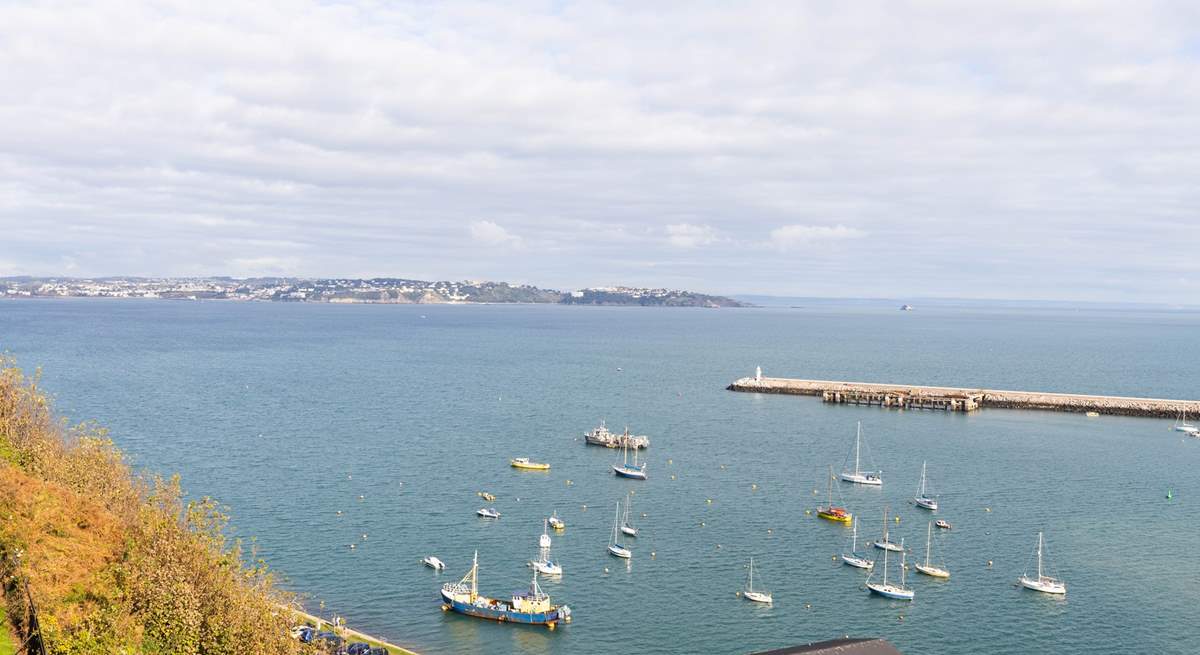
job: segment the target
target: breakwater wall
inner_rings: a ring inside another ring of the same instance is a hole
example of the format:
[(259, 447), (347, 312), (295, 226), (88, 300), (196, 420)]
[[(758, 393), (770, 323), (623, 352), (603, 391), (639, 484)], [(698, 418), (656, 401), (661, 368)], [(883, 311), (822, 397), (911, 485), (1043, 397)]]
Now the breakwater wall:
[(1164, 418), (1177, 418), (1182, 411), (1193, 417), (1200, 416), (1200, 400), (1184, 400), (982, 389), (781, 378), (756, 376), (738, 379), (726, 388), (732, 391), (817, 396), (830, 403), (874, 405), (906, 409), (931, 409), (968, 412), (983, 408), (1026, 409)]

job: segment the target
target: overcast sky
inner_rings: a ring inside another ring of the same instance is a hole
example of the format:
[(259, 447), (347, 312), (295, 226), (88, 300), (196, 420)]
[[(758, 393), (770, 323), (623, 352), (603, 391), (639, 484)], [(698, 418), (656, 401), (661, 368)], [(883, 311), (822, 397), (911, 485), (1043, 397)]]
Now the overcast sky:
[(841, 296), (943, 296), (1196, 302), (1200, 291), (1200, 4), (1048, 2), (964, 2), (585, 3), (187, 2), (4, 3), (0, 8), (0, 275), (205, 275), (399, 276), (426, 279), (495, 279), (565, 288), (614, 284), (681, 287), (718, 293)]

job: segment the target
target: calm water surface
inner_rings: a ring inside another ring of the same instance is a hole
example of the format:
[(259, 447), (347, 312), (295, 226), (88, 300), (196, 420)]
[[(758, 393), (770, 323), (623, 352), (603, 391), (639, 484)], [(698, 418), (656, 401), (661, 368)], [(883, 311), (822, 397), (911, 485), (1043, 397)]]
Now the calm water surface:
[[(1200, 508), (1200, 443), (1170, 430), (1170, 421), (987, 410), (971, 416), (826, 406), (815, 399), (730, 393), (723, 386), (761, 364), (768, 375), (1194, 398), (1200, 395), (1200, 316), (1195, 313), (945, 307), (900, 314), (892, 306), (733, 310), (474, 306), (341, 306), (205, 302), (45, 300), (0, 302), (0, 346), (27, 368), (44, 367), (44, 385), (72, 419), (98, 418), (141, 466), (181, 474), (191, 495), (215, 495), (230, 506), (240, 535), (253, 536), (291, 587), (362, 629), (428, 653), (741, 653), (848, 634), (885, 636), (907, 653), (992, 653), (1189, 652), (1200, 610), (1200, 573), (1194, 552)], [(885, 504), (901, 517), (891, 534), (923, 552), (928, 515), (909, 504), (924, 459), (952, 530), (934, 542), (953, 578), (945, 582), (910, 576), (917, 600), (908, 604), (867, 596), (860, 573), (833, 562), (850, 532), (806, 514), (821, 500), (827, 468), (841, 468), (860, 420), (884, 488), (837, 487), (867, 540), (877, 538)], [(478, 548), (482, 591), (501, 596), (525, 585), (543, 517), (556, 509), (569, 526), (553, 543), (566, 575), (543, 588), (575, 610), (576, 622), (554, 633), (443, 614), (436, 596), (441, 583), (464, 575)], [(615, 453), (582, 444), (581, 434), (600, 420), (652, 436), (648, 482), (617, 480), (608, 470)], [(1070, 586), (1065, 600), (1013, 588), (1031, 558), (1036, 531), (1045, 529), (1051, 563)], [(629, 565), (605, 555), (615, 502), (631, 489), (642, 532)], [(773, 607), (755, 606), (736, 597), (749, 557), (776, 599)], [(494, 492), (503, 518), (493, 523), (475, 518), (479, 489)], [(550, 473), (516, 472), (506, 465), (513, 455), (550, 461)], [(450, 568), (441, 575), (419, 565), (425, 554), (437, 554)]]

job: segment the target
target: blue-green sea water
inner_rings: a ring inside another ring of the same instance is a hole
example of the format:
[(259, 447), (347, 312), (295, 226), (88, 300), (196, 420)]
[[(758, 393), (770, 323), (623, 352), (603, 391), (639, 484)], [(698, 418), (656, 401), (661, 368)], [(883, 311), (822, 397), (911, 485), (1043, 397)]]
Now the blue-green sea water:
[[(723, 387), (762, 364), (766, 375), (1192, 398), (1200, 396), (1200, 314), (1176, 312), (933, 306), (902, 314), (893, 306), (819, 305), (807, 308), (723, 310), (533, 306), (350, 306), (106, 300), (0, 301), (0, 345), (28, 369), (43, 367), (43, 383), (71, 419), (99, 419), (141, 467), (180, 474), (190, 495), (213, 495), (229, 506), (240, 535), (254, 537), (270, 562), (315, 610), (343, 615), (353, 626), (426, 653), (738, 653), (848, 635), (886, 637), (907, 653), (1192, 653), (1200, 602), (1195, 546), (1200, 518), (1200, 442), (1170, 430), (1172, 421), (994, 410), (965, 415), (823, 405), (818, 399), (733, 393)], [(850, 531), (807, 514), (820, 502), (829, 465), (840, 471), (859, 421), (885, 483), (881, 490), (838, 485), (839, 497), (860, 518), (860, 536), (877, 538), (885, 504), (899, 516), (891, 535), (922, 552), (929, 514), (910, 505), (923, 460), (952, 530), (934, 542), (951, 580), (910, 576), (912, 604), (868, 596), (862, 573), (836, 564)], [(542, 518), (554, 510), (569, 523), (552, 547), (566, 575), (541, 582), (555, 600), (572, 606), (576, 621), (558, 631), (485, 622), (440, 611), (438, 587), (464, 574), (478, 548), (482, 591), (501, 596), (526, 585)], [(614, 451), (583, 445), (581, 434), (601, 420), (651, 436), (647, 482), (613, 478)], [(1064, 599), (1013, 588), (1030, 560), (1039, 529), (1047, 535), (1049, 561), (1070, 588)], [(615, 504), (630, 489), (641, 530), (628, 565), (605, 554)], [(758, 607), (737, 597), (750, 556), (776, 604)], [(479, 489), (496, 493), (500, 521), (478, 520)], [(514, 455), (549, 461), (550, 473), (517, 472), (507, 465)], [(419, 564), (425, 554), (436, 554), (450, 566), (441, 575)]]

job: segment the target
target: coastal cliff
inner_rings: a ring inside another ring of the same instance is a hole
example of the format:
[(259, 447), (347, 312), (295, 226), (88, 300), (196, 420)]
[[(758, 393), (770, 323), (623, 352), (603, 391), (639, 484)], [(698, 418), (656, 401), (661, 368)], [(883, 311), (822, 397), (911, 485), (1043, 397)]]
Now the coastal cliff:
[(7, 359), (0, 359), (0, 517), (0, 570), (3, 574), (3, 598), (9, 624), (0, 628), (16, 633), (15, 643), (39, 643), (51, 654), (132, 653), (172, 654), (303, 653), (310, 648), (288, 637), (288, 618), (278, 608), (290, 598), (277, 589), (264, 563), (224, 536), (227, 518), (213, 499), (187, 500), (177, 478), (136, 475), (102, 428), (90, 423), (69, 427), (55, 415), (36, 378), (28, 378)]

